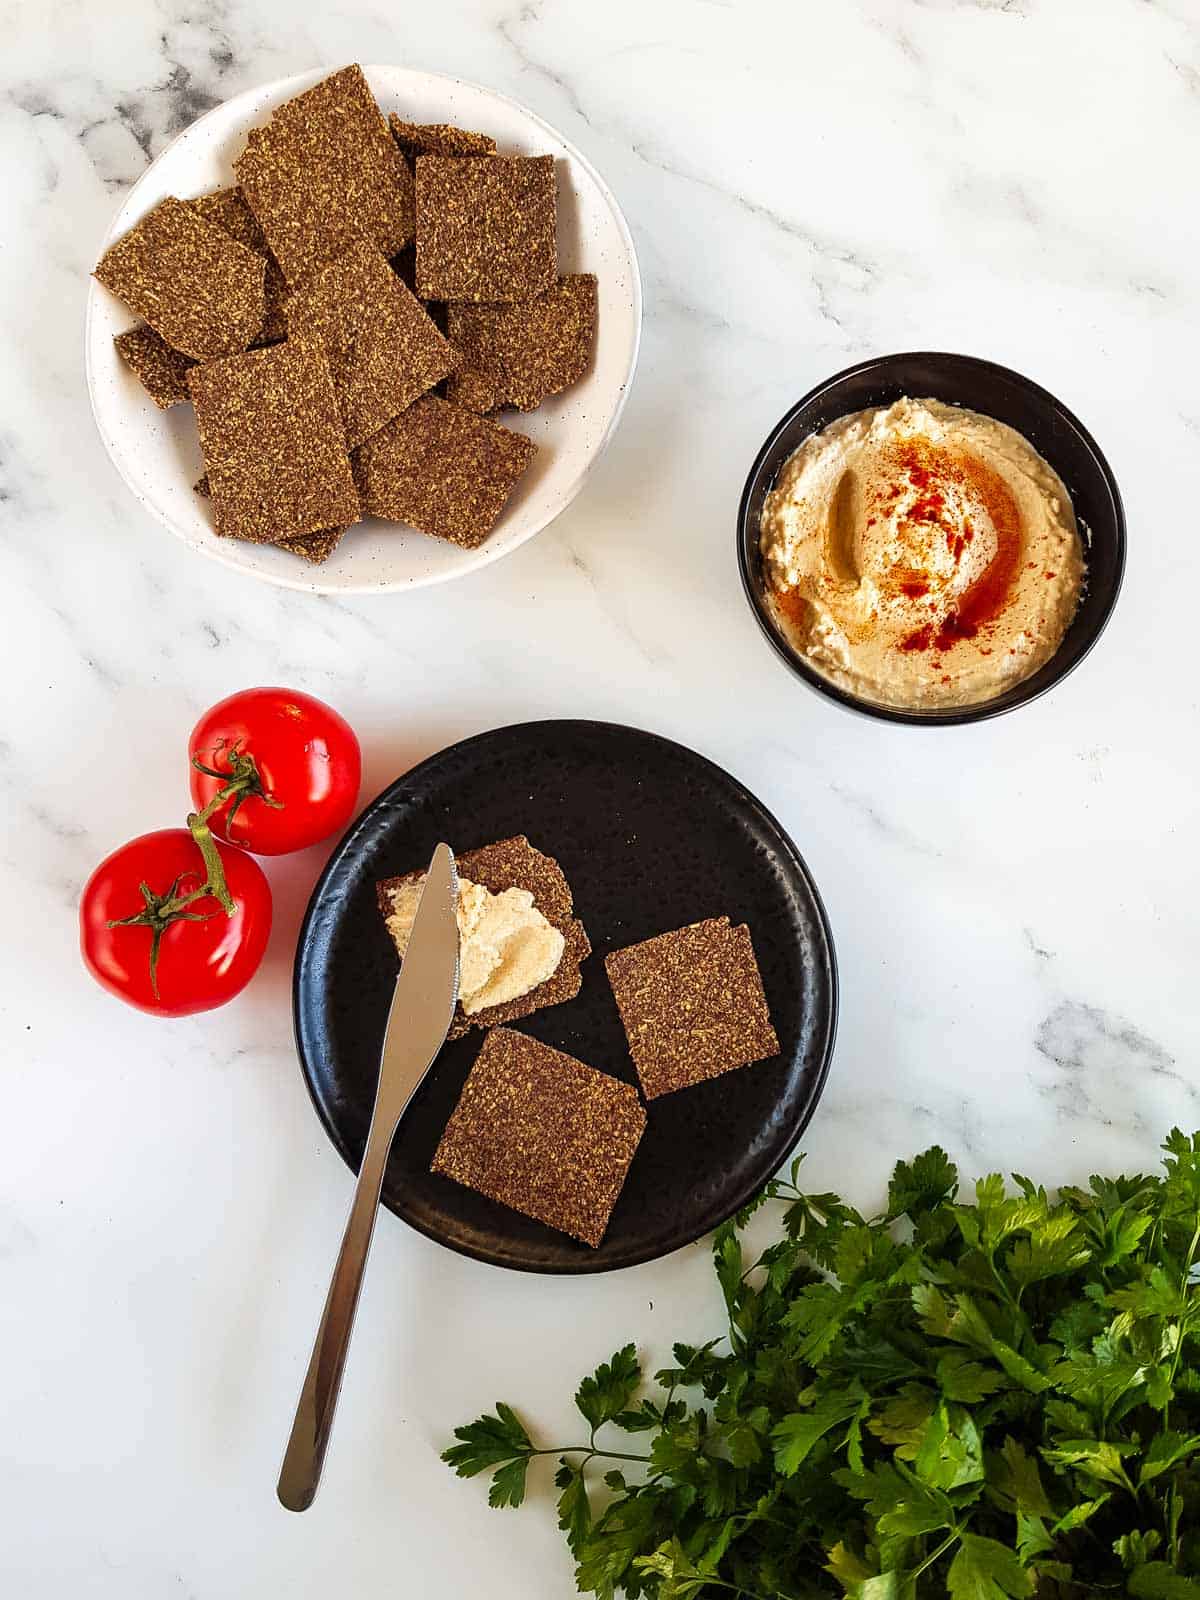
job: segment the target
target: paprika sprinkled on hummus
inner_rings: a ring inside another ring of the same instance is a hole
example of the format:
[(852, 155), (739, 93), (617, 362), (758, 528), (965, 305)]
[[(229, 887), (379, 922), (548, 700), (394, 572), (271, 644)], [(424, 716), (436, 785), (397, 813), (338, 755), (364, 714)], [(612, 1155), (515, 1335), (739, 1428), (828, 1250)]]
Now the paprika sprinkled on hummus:
[(962, 706), (993, 698), (1038, 669), (1056, 652), (1077, 607), (1084, 579), (1082, 546), (1069, 496), (1059, 477), (1021, 434), (994, 419), (937, 401), (908, 399), (845, 417), (806, 441), (785, 464), (763, 507), (761, 541), (773, 610), (796, 648), (827, 678), (866, 700), (903, 708)]

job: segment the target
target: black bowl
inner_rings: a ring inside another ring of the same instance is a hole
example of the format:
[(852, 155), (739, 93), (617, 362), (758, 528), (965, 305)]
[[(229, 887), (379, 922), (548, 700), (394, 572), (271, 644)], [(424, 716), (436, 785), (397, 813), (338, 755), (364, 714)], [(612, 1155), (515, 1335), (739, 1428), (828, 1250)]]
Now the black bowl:
[[(1125, 516), (1115, 477), (1095, 441), (1075, 416), (1050, 393), (1018, 373), (983, 359), (950, 353), (918, 352), (871, 358), (828, 379), (799, 401), (771, 431), (748, 476), (738, 515), (738, 559), (745, 592), (765, 637), (786, 664), (812, 687), (848, 708), (891, 722), (955, 725), (989, 719), (1036, 699), (1061, 680), (1087, 655), (1108, 621), (1119, 592), (1125, 560)], [(1087, 573), (1079, 608), (1056, 654), (1036, 672), (993, 699), (969, 706), (910, 710), (879, 705), (844, 690), (825, 678), (792, 645), (772, 615), (766, 598), (760, 544), (760, 521), (764, 501), (782, 466), (805, 439), (847, 414), (889, 404), (905, 396), (963, 406), (1006, 423), (1025, 437), (1059, 475), (1071, 497), (1084, 548)]]

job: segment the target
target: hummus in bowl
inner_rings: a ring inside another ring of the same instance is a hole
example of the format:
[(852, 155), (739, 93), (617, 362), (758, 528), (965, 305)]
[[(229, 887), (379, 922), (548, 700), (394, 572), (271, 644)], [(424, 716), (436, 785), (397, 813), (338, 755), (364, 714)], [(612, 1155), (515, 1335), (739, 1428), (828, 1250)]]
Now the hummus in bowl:
[(1045, 665), (1059, 648), (1080, 604), (1085, 575), (1082, 543), (1069, 493), (1056, 473), (1020, 432), (990, 416), (935, 400), (906, 398), (846, 415), (805, 439), (784, 464), (762, 506), (760, 542), (766, 596), (777, 625), (800, 656), (826, 680), (866, 703), (912, 711), (976, 706), (1001, 696)]

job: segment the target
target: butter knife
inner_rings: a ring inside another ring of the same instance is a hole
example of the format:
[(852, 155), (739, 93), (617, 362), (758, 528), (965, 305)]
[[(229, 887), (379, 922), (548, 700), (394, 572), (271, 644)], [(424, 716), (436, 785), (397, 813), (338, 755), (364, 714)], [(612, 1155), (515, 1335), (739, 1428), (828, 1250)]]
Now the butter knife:
[(320, 1480), (391, 1144), (406, 1106), (442, 1048), (455, 1011), (459, 985), (458, 882), (453, 853), (444, 842), (436, 847), (428, 872), (389, 1011), (373, 1113), (351, 1208), (277, 1484), (277, 1496), (285, 1508), (299, 1512), (311, 1506)]

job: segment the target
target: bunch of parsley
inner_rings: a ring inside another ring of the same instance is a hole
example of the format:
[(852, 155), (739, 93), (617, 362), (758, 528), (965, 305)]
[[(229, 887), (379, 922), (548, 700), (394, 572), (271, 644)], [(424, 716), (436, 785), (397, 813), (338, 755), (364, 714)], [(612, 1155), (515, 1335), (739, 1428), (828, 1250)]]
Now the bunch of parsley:
[[(679, 1344), (648, 1398), (632, 1344), (583, 1381), (575, 1400), (589, 1430), (582, 1445), (539, 1450), (508, 1405), (460, 1429), (444, 1457), (462, 1477), (492, 1470), (491, 1505), (519, 1506), (533, 1456), (558, 1456), (558, 1512), (584, 1592), (665, 1600), (791, 1600), (844, 1594), (870, 1600), (1115, 1596), (1200, 1600), (1200, 1267), (1200, 1136), (1172, 1131), (1161, 1177), (1092, 1178), (1090, 1188), (1048, 1193), (1017, 1174), (1012, 1195), (998, 1174), (976, 1183), (973, 1203), (959, 1198), (957, 1172), (939, 1148), (896, 1166), (884, 1215), (868, 1221), (835, 1195), (801, 1193), (798, 1164), (714, 1236), (715, 1267), (728, 1312), (728, 1335), (698, 1347)], [(781, 1236), (750, 1263), (742, 1250), (749, 1216), (769, 1202), (781, 1202)]]

